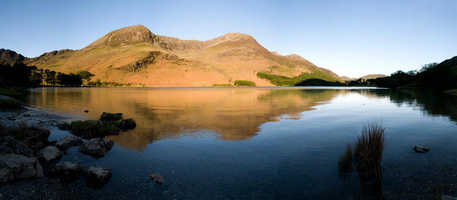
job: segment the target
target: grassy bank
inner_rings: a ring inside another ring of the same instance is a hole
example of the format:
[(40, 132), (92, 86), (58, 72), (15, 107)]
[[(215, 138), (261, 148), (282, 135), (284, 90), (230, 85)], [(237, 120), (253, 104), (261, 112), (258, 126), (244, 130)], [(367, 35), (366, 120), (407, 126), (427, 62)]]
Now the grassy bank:
[(314, 71), (316, 72), (308, 73), (303, 73), (299, 75), (294, 77), (290, 77), (279, 75), (272, 74), (265, 72), (259, 72), (257, 73), (257, 77), (268, 80), (273, 84), (277, 86), (294, 86), (319, 85), (329, 85), (334, 86), (339, 85), (343, 85), (343, 84), (339, 82), (336, 78), (324, 73), (320, 71)]

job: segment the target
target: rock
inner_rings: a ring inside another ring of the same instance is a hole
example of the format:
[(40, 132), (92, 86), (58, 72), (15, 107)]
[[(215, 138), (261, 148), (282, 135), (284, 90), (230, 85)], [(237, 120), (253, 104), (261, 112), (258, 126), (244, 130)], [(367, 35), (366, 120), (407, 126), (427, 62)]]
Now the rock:
[(30, 148), (35, 151), (37, 151), (42, 148), (48, 145), (49, 143), (48, 138), (50, 134), (50, 131), (46, 129), (42, 128), (34, 127), (29, 127), (24, 124), (20, 124), (16, 126), (12, 126), (4, 128), (5, 135), (13, 137), (13, 138), (22, 142)]
[(62, 153), (57, 147), (53, 146), (48, 146), (39, 151), (40, 158), (44, 159), (47, 162), (55, 161), (61, 158), (62, 157)]
[(136, 123), (133, 119), (129, 118), (129, 119), (122, 120), (119, 124), (119, 128), (122, 130), (126, 131), (127, 130), (134, 129), (136, 127)]
[(99, 188), (108, 182), (112, 175), (111, 170), (109, 169), (98, 167), (90, 166), (86, 171), (86, 182), (89, 187)]
[(24, 155), (12, 154), (5, 154), (0, 156), (0, 183), (4, 183), (17, 180), (29, 178), (36, 178), (43, 177), (43, 170), (40, 164), (36, 158), (23, 156)]
[(97, 157), (102, 157), (113, 147), (114, 143), (112, 140), (105, 138), (93, 138), (95, 139), (90, 139), (90, 140), (84, 143), (80, 146), (79, 151), (85, 154)]
[(75, 180), (79, 178), (81, 174), (82, 168), (78, 163), (74, 163), (66, 161), (65, 162), (61, 162), (55, 165), (55, 174), (62, 180), (66, 182), (70, 182)]
[(18, 154), (30, 157), (32, 157), (34, 154), (33, 150), (29, 148), (26, 144), (20, 141), (16, 140), (12, 137), (8, 136), (3, 136), (5, 137), (0, 137), (0, 154)]
[(420, 145), (415, 145), (413, 148), (415, 152), (420, 153), (425, 153), (429, 152), (430, 149), (427, 147)]
[(57, 127), (62, 130), (71, 130), (71, 124), (70, 124), (66, 122), (61, 122), (57, 124)]
[(120, 129), (113, 123), (108, 122), (104, 122), (96, 120), (86, 120), (84, 121), (75, 121), (71, 123), (71, 130), (72, 134), (88, 139), (107, 136), (108, 135), (116, 135), (120, 133)]
[(75, 146), (79, 145), (83, 143), (81, 139), (78, 137), (71, 135), (67, 135), (69, 136), (66, 136), (57, 142), (56, 145), (59, 149), (63, 150), (67, 150), (69, 148), (73, 146)]
[(122, 115), (124, 114), (120, 113), (111, 113), (103, 112), (100, 118), (101, 121), (118, 121), (122, 119)]
[(163, 177), (159, 174), (151, 174), (149, 175), (152, 180), (156, 183), (159, 184), (163, 184)]
[(50, 132), (48, 129), (36, 127), (25, 127), (27, 128), (23, 128), (23, 134), (25, 138), (24, 141), (25, 144), (34, 150), (38, 150), (43, 148), (49, 144), (48, 138), (50, 134)]

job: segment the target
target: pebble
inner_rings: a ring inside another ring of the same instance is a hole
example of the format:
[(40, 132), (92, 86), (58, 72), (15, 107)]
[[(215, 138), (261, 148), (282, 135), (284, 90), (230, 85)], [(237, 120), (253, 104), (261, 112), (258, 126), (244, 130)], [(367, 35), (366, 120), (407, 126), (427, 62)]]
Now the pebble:
[(164, 180), (163, 182), (163, 177), (159, 174), (151, 174), (149, 175), (152, 180), (156, 183), (159, 184), (163, 184)]

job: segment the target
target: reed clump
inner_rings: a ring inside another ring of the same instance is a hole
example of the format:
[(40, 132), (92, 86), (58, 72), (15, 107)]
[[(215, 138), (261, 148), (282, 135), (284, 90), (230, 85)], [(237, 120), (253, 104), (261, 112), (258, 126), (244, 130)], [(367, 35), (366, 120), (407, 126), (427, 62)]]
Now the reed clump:
[(354, 155), (354, 160), (356, 164), (356, 168), (362, 178), (368, 178), (372, 176), (377, 179), (381, 177), (381, 164), (384, 147), (384, 136), (385, 128), (378, 124), (369, 124), (363, 128), (361, 136), (357, 138), (356, 145)]

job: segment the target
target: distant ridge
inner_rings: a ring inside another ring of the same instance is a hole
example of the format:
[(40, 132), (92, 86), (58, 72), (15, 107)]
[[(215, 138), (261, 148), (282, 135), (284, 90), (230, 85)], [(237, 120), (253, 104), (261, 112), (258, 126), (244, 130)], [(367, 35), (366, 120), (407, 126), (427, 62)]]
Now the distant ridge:
[(72, 73), (82, 70), (86, 70), (94, 74), (93, 80), (109, 81), (123, 83), (142, 84), (148, 86), (166, 87), (177, 86), (211, 86), (215, 84), (232, 84), (237, 80), (246, 80), (254, 82), (258, 86), (269, 86), (273, 84), (267, 80), (257, 77), (257, 73), (262, 72), (292, 77), (305, 73), (319, 72), (341, 80), (336, 74), (329, 70), (317, 66), (300, 56), (295, 54), (284, 56), (269, 51), (260, 44), (250, 35), (239, 33), (228, 33), (207, 41), (185, 40), (155, 34), (143, 25), (136, 25), (122, 28), (108, 33), (80, 50), (65, 50), (53, 51), (34, 58), (24, 60), (29, 65), (34, 65), (39, 68), (50, 69), (61, 72)]
[(387, 76), (383, 74), (370, 74), (360, 77), (360, 79), (365, 80), (375, 79), (385, 77)]

